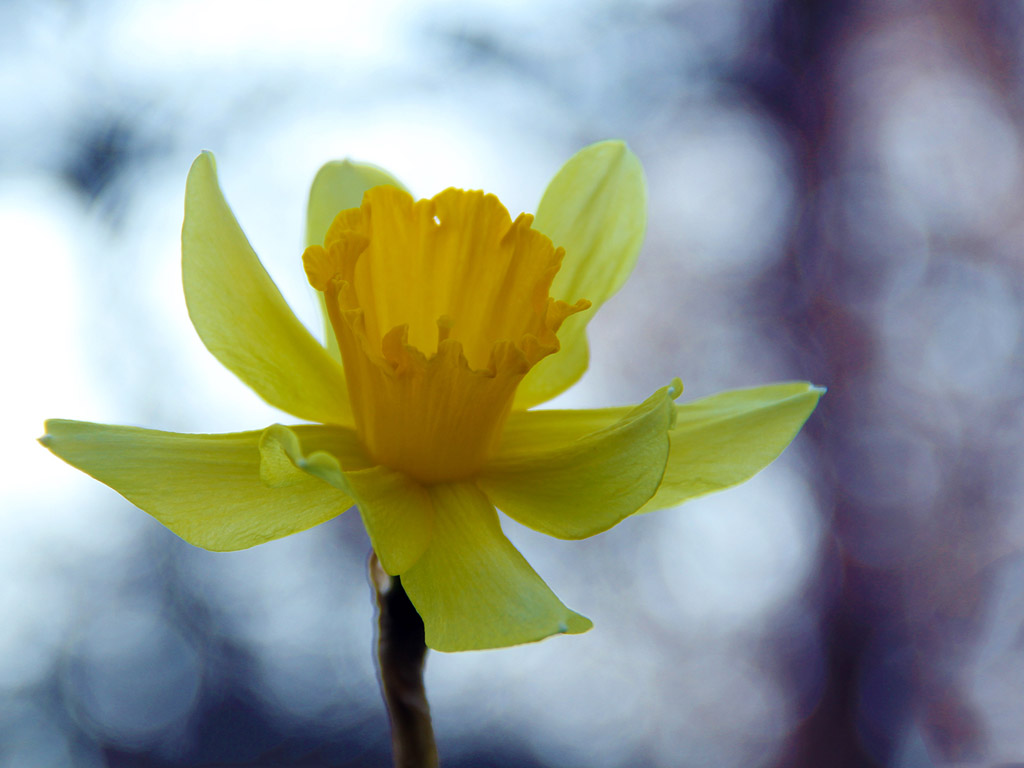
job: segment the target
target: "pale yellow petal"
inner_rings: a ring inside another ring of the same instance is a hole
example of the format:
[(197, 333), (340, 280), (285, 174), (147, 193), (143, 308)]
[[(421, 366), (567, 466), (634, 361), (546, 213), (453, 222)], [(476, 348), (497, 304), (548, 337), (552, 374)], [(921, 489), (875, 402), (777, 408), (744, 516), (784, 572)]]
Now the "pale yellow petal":
[[(669, 432), (670, 450), (663, 477), (656, 493), (639, 511), (646, 512), (682, 503), (688, 499), (733, 486), (747, 480), (773, 461), (795, 437), (825, 391), (806, 382), (789, 382), (728, 391), (675, 406), (675, 424)], [(513, 412), (506, 425), (501, 451), (520, 454), (542, 449), (545, 441), (553, 445), (569, 445), (599, 430), (607, 428), (626, 416), (631, 410), (628, 406), (593, 410), (547, 410), (532, 412)]]
[(552, 285), (551, 296), (571, 302), (587, 298), (592, 304), (591, 310), (566, 318), (558, 334), (561, 350), (542, 361), (526, 376), (517, 393), (516, 408), (527, 408), (550, 399), (576, 382), (586, 370), (589, 359), (585, 328), (597, 309), (621, 287), (633, 269), (643, 241), (647, 218), (646, 185), (642, 167), (637, 157), (621, 141), (605, 141), (586, 147), (571, 158), (551, 181), (538, 207), (533, 226), (551, 239), (555, 246), (565, 248), (565, 257)]
[(404, 190), (404, 186), (388, 172), (371, 164), (359, 163), (349, 160), (327, 162), (317, 173), (311, 186), (307, 214), (306, 245), (323, 244), (325, 234), (337, 214), (343, 210), (359, 207), (366, 191), (376, 186), (388, 185)]
[[(51, 420), (46, 423), (47, 434), (40, 441), (62, 459), (109, 486), (191, 544), (219, 552), (241, 549), (304, 530), (335, 517), (353, 504), (345, 493), (305, 473), (287, 478), (280, 470), (275, 476), (277, 486), (268, 485), (261, 476), (260, 431), (228, 434), (183, 434), (73, 421)], [(294, 428), (301, 434), (317, 428), (311, 426)], [(334, 449), (347, 450), (344, 439)]]
[(194, 161), (187, 180), (182, 241), (183, 280), (188, 311), (197, 332), (211, 353), (269, 403), (302, 419), (337, 424), (351, 424), (351, 415), (344, 375), (341, 368), (292, 313), (246, 239), (219, 188), (213, 156), (205, 152)]
[[(621, 408), (578, 412), (532, 411), (515, 413), (507, 426), (503, 446), (478, 478), (478, 485), (504, 513), (525, 525), (552, 536), (573, 539), (591, 536), (606, 530), (643, 507), (659, 488), (669, 451), (669, 434), (674, 414), (673, 399), (682, 391), (679, 381), (658, 391), (642, 404), (624, 413)], [(587, 423), (594, 425), (591, 432), (579, 432), (579, 427)]]
[(432, 485), (428, 489), (435, 516), (433, 537), (429, 547), (414, 567), (401, 575), (402, 584), (424, 622), (427, 645), (435, 650), (456, 651), (502, 647), (540, 640), (553, 634), (584, 632), (593, 626), (589, 620), (565, 607), (502, 533), (496, 512), (484, 494), (470, 483)]
[(276, 425), (267, 430), (261, 449), (282, 477), (290, 471), (308, 473), (345, 492), (357, 504), (373, 548), (386, 571), (393, 575), (404, 572), (418, 560), (430, 542), (434, 518), (432, 505), (427, 490), (407, 475), (381, 466), (371, 466), (362, 450), (348, 452), (332, 450), (332, 446), (323, 441), (318, 445), (299, 436), (297, 429)]
[(805, 382), (792, 382), (725, 392), (679, 406), (675, 425), (670, 433), (671, 449), (664, 477), (657, 493), (643, 508), (645, 512), (679, 504), (687, 500), (741, 483), (756, 474), (778, 457), (794, 438), (814, 409), (825, 390)]

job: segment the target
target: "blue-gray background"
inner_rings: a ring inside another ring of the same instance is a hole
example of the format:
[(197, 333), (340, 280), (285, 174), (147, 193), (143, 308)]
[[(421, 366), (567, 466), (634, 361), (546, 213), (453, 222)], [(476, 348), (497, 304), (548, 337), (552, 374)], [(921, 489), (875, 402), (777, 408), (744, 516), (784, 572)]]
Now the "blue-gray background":
[(180, 288), (178, 244), (185, 173), (199, 149), (216, 151), (224, 190), (254, 246), (300, 316), (319, 329), (316, 305), (299, 265), (307, 186), (322, 161), (347, 156), (385, 166), (423, 197), (451, 185), (495, 191), (514, 213), (533, 210), (547, 180), (584, 143), (617, 136), (628, 141), (648, 170), (651, 226), (635, 276), (591, 323), (592, 371), (558, 404), (579, 407), (636, 402), (679, 374), (689, 396), (796, 377), (830, 387), (805, 432), (779, 462), (740, 489), (625, 523), (587, 542), (555, 542), (506, 522), (506, 531), (568, 604), (595, 619), (592, 633), (496, 652), (429, 656), (427, 680), (445, 766), (716, 767), (1014, 765), (1024, 760), (1022, 377), (1022, 8), (1018, 2), (814, 0), (402, 2), (6, 0), (0, 7), (0, 314), (3, 351), (0, 513), (0, 764), (8, 768), (386, 765), (389, 736), (374, 677), (366, 538), (354, 513), (292, 538), (231, 555), (192, 549), (126, 502), (33, 444), (48, 416), (192, 431), (250, 430), (286, 418), (263, 404), (204, 351), (188, 322)]

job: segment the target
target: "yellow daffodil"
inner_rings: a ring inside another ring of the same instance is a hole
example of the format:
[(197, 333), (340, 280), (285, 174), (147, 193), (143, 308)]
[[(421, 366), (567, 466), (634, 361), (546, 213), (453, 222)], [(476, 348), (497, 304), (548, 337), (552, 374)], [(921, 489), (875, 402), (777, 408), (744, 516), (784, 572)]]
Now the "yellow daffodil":
[(213, 156), (200, 154), (188, 175), (182, 242), (184, 287), (191, 321), (210, 352), (269, 403), (308, 423), (233, 434), (182, 434), (63, 420), (49, 420), (43, 443), (64, 460), (110, 486), (190, 543), (212, 550), (237, 550), (301, 531), (357, 506), (381, 565), (400, 580), (423, 620), (429, 647), (449, 651), (506, 646), (589, 629), (592, 622), (564, 606), (502, 533), (496, 508), (537, 531), (568, 540), (596, 535), (637, 512), (667, 507), (748, 479), (781, 453), (814, 408), (822, 390), (800, 381), (732, 391), (677, 406), (678, 379), (636, 406), (590, 410), (529, 410), (571, 386), (587, 368), (586, 321), (624, 283), (636, 260), (646, 224), (645, 184), (638, 160), (621, 142), (603, 142), (580, 151), (555, 175), (535, 213), (513, 219), (494, 195), (451, 189), (417, 202), (392, 177), (375, 167), (347, 162), (326, 165), (311, 188), (304, 267), (326, 310), (327, 344), (322, 346), (294, 316), (248, 243), (219, 189)]

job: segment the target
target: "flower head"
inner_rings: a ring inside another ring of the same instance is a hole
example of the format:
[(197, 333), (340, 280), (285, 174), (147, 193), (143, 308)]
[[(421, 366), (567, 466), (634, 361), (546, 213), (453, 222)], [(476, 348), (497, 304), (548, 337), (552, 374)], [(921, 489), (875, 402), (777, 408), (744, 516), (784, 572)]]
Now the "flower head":
[(213, 550), (240, 549), (303, 530), (357, 505), (381, 565), (401, 581), (423, 620), (428, 645), (441, 651), (499, 647), (590, 629), (590, 621), (564, 606), (503, 535), (496, 509), (549, 536), (571, 539), (594, 535), (638, 512), (666, 507), (746, 480), (774, 459), (794, 437), (823, 391), (801, 381), (733, 391), (677, 406), (678, 379), (634, 407), (571, 411), (529, 410), (571, 386), (587, 368), (586, 321), (621, 286), (634, 265), (646, 223), (643, 173), (635, 156), (619, 141), (585, 148), (568, 162), (549, 185), (535, 216), (512, 218), (495, 196), (449, 188), (429, 200), (414, 200), (391, 176), (373, 166), (331, 162), (316, 176), (310, 198), (304, 270), (323, 300), (328, 337), (322, 346), (292, 314), (246, 240), (220, 192), (212, 155), (201, 154), (188, 175), (182, 243), (184, 287), (191, 320), (208, 350), (268, 402), (310, 423), (226, 435), (182, 434), (61, 420), (49, 420), (43, 443), (65, 460), (114, 488), (190, 543)]

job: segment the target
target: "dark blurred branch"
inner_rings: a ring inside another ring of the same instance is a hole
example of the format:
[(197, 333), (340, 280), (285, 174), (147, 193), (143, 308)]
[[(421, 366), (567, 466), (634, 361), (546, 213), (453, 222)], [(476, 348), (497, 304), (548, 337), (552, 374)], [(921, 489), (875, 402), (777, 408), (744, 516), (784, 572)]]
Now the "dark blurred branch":
[[(835, 584), (820, 597), (820, 633), (825, 666), (823, 691), (810, 714), (795, 730), (778, 766), (788, 768), (855, 768), (890, 763), (909, 717), (904, 670), (889, 675), (891, 699), (886, 715), (888, 732), (878, 735), (870, 752), (862, 736), (859, 684), (873, 668), (872, 636), (894, 636), (892, 620), (901, 613), (899, 584), (895, 574), (868, 572), (848, 556), (844, 538), (850, 524), (864, 514), (854, 501), (829, 484), (835, 462), (842, 460), (841, 440), (864, 415), (864, 398), (849, 385), (872, 367), (874, 354), (870, 332), (841, 298), (844, 285), (852, 276), (845, 251), (831, 227), (819, 191), (838, 171), (843, 133), (834, 121), (842, 94), (837, 76), (846, 36), (867, 9), (864, 0), (781, 0), (775, 5), (761, 42), (738, 77), (743, 87), (773, 119), (793, 150), (796, 196), (802, 217), (791, 230), (785, 258), (765, 272), (757, 287), (764, 313), (793, 339), (798, 374), (830, 387), (806, 433), (826, 485), (817, 489), (834, 545), (823, 548), (816, 585)], [(891, 639), (885, 650), (902, 643)]]
[[(885, 288), (867, 268), (872, 252), (858, 252), (857, 228), (875, 224), (853, 217), (863, 193), (856, 179), (885, 173), (869, 130), (857, 122), (860, 114), (885, 110), (890, 93), (871, 90), (872, 74), (890, 62), (919, 57), (921, 68), (967, 69), (996, 84), (1010, 106), (1021, 102), (1015, 31), (1021, 27), (1019, 4), (960, 2), (908, 6), (853, 0), (778, 0), (758, 44), (751, 47), (736, 76), (737, 84), (770, 116), (792, 150), (797, 211), (783, 258), (762, 274), (755, 291), (773, 333), (789, 336), (797, 374), (830, 387), (804, 434), (814, 444), (819, 501), (829, 533), (805, 600), (817, 605), (824, 668), (821, 687), (777, 764), (782, 768), (850, 768), (896, 764), (911, 729), (917, 729), (930, 749), (949, 761), (979, 760), (985, 742), (981, 719), (958, 676), (979, 625), (985, 585), (974, 562), (982, 557), (996, 514), (984, 481), (994, 459), (983, 439), (975, 457), (963, 445), (926, 437), (943, 473), (935, 499), (908, 494), (895, 501), (873, 494), (849, 469), (851, 461), (863, 461), (851, 447), (851, 435), (866, 439), (884, 430), (913, 434), (914, 421), (900, 410), (899, 399), (878, 396), (893, 381), (880, 354), (881, 322), (862, 308), (879, 304)], [(872, 57), (871, 65), (851, 76), (854, 64), (882, 29), (915, 30), (921, 49)], [(864, 555), (866, 544), (887, 538), (900, 541), (891, 550), (902, 554), (874, 561)], [(985, 258), (983, 223), (959, 233), (972, 235), (970, 259)], [(795, 680), (805, 659), (794, 658), (782, 673)], [(932, 236), (932, 253), (941, 255), (940, 233)], [(959, 61), (934, 53), (960, 50)]]
[(378, 634), (377, 651), (380, 685), (390, 718), (395, 768), (437, 768), (438, 759), (428, 703), (423, 682), (423, 674), (426, 652), (423, 623), (402, 587), (399, 577), (390, 577), (382, 568), (375, 554), (371, 554), (369, 565), (370, 578), (374, 586), (378, 611)]

